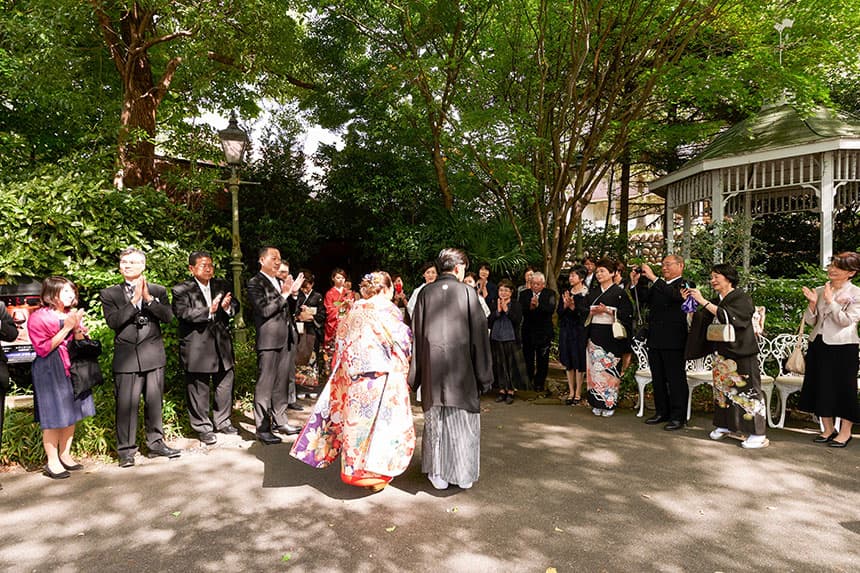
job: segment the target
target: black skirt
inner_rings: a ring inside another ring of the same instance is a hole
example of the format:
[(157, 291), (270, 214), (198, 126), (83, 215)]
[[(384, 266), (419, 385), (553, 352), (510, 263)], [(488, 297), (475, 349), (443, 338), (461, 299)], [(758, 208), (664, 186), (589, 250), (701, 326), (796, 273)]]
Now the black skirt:
[(811, 412), (820, 417), (837, 417), (856, 423), (860, 422), (860, 405), (858, 405), (858, 385), (857, 378), (860, 361), (857, 344), (831, 345), (824, 343), (820, 335), (810, 343), (806, 358), (806, 370), (798, 406), (802, 411)]

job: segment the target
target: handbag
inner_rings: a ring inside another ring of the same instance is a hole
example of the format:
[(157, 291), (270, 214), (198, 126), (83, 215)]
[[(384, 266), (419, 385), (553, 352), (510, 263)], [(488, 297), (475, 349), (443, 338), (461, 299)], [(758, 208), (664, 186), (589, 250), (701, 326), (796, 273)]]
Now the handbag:
[(708, 326), (706, 336), (706, 340), (714, 342), (736, 342), (735, 331), (733, 326), (729, 321), (729, 317), (727, 311), (719, 307), (718, 310), (722, 310), (725, 315), (726, 323), (720, 323), (715, 315), (713, 323)]
[(613, 313), (612, 333), (614, 339), (618, 340), (622, 340), (627, 339), (628, 335), (626, 327), (619, 321), (617, 317), (617, 313)]
[(802, 316), (793, 350), (787, 360), (785, 366), (787, 371), (798, 374), (805, 374), (805, 358), (802, 347), (804, 335), (804, 321)]
[(71, 363), (70, 368), (70, 375), (76, 400), (97, 386), (103, 384), (104, 378), (99, 365), (98, 359), (102, 351), (101, 341), (85, 338), (80, 340), (70, 340), (67, 346)]

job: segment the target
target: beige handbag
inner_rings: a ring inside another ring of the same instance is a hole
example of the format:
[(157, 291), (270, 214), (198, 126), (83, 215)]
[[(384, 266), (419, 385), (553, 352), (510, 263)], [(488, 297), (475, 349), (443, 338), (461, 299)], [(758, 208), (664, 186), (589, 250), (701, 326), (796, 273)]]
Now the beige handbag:
[(706, 338), (708, 341), (717, 342), (734, 342), (736, 339), (734, 326), (729, 321), (729, 317), (726, 310), (718, 307), (718, 311), (722, 310), (725, 315), (726, 323), (719, 323), (715, 315), (714, 321), (707, 329)]
[(804, 321), (802, 316), (793, 350), (786, 362), (786, 371), (797, 374), (805, 374), (805, 357), (802, 349), (802, 345), (804, 336)]
[(617, 318), (612, 324), (612, 334), (614, 339), (622, 340), (627, 338), (627, 333), (626, 329), (622, 323), (617, 320)]

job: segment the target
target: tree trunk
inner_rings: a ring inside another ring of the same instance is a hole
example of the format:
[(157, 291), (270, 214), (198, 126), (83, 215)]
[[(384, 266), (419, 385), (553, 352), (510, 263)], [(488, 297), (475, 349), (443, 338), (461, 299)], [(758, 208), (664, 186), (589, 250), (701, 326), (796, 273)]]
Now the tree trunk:
[(170, 85), (181, 58), (175, 57), (169, 60), (160, 79), (156, 82), (149, 57), (149, 49), (161, 43), (168, 43), (178, 38), (193, 36), (193, 31), (181, 30), (158, 36), (154, 23), (157, 15), (153, 9), (138, 1), (132, 2), (114, 18), (105, 3), (98, 0), (90, 0), (104, 39), (121, 80), (123, 88), (123, 101), (118, 138), (118, 173), (114, 183), (119, 187), (133, 187), (150, 184), (158, 185), (158, 174), (155, 167), (155, 144), (157, 111)]
[(626, 148), (622, 155), (621, 160), (620, 190), (619, 205), (619, 216), (618, 247), (619, 251), (618, 255), (620, 259), (626, 261), (628, 257), (628, 245), (629, 209), (630, 199), (629, 195), (630, 187), (630, 175), (631, 169), (629, 152)]

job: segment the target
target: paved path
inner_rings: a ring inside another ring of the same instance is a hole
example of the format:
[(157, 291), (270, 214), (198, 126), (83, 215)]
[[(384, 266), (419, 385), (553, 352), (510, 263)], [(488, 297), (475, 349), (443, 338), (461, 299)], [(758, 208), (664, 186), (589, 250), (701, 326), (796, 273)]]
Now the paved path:
[[(149, 571), (501, 572), (590, 571), (728, 572), (743, 571), (860, 571), (860, 439), (843, 451), (811, 444), (812, 428), (770, 431), (771, 447), (757, 451), (742, 450), (734, 439), (714, 443), (706, 437), (711, 425), (704, 415), (693, 418), (689, 429), (672, 433), (645, 424), (628, 409), (610, 418), (595, 418), (585, 406), (541, 405), (525, 401), (499, 405), (484, 398), (481, 480), (470, 490), (434, 491), (420, 472), (420, 447), (408, 471), (377, 495), (341, 484), (337, 468), (316, 471), (287, 456), (289, 444), (267, 447), (250, 440), (251, 434), (224, 438), (213, 448), (195, 448), (176, 460), (141, 460), (132, 470), (92, 462), (68, 480), (52, 481), (35, 472), (0, 474), (0, 571), (126, 572)], [(420, 409), (415, 410), (420, 432)]]

